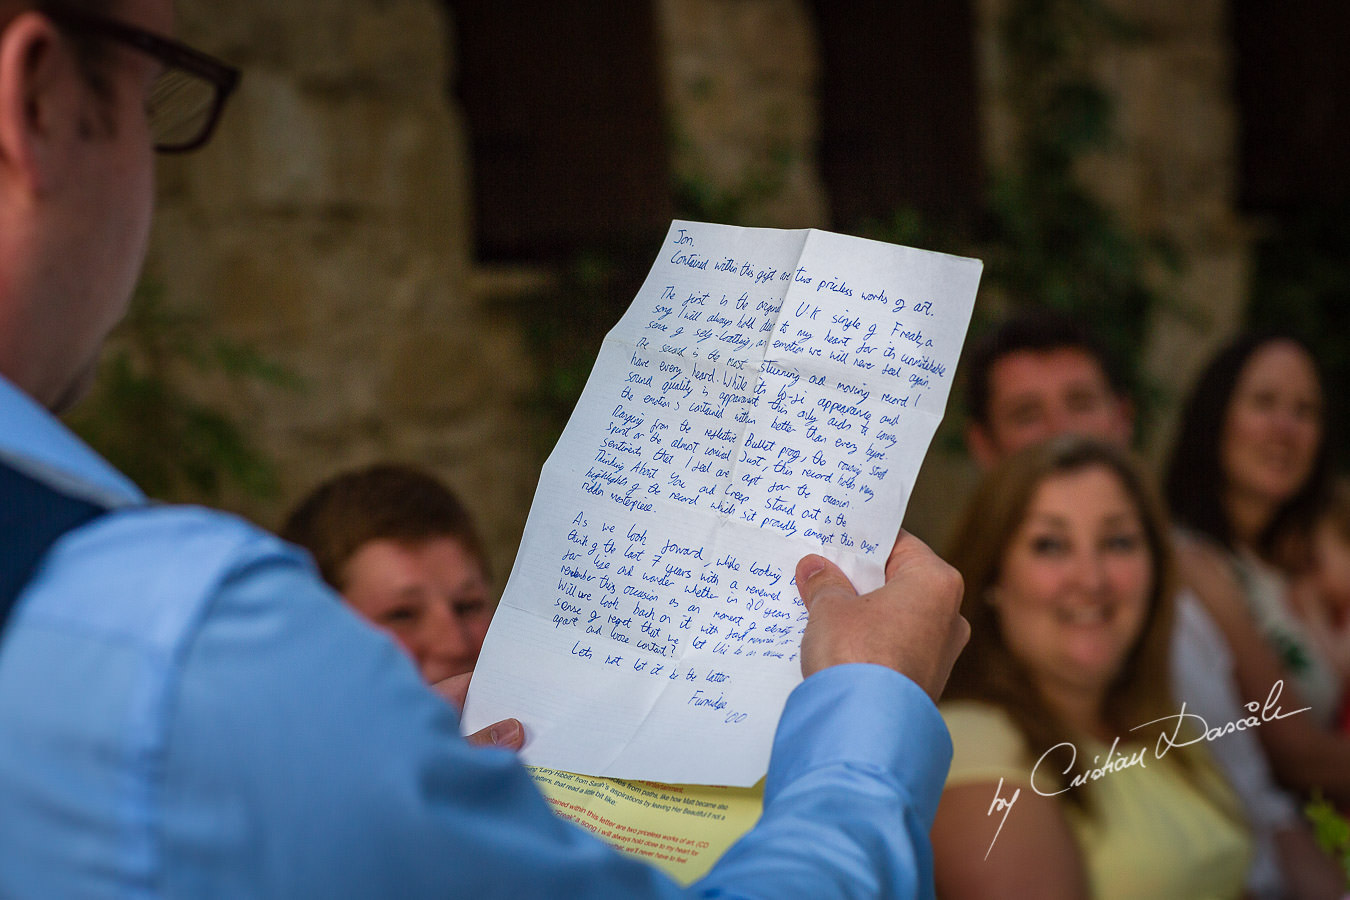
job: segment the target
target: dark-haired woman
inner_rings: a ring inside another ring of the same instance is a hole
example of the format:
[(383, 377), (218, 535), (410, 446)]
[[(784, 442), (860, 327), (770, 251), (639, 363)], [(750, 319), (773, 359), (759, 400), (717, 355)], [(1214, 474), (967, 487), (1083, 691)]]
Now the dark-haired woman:
[(1212, 595), (1226, 577), (1232, 580), (1251, 623), (1266, 638), (1318, 726), (1329, 727), (1340, 704), (1341, 685), (1336, 670), (1289, 602), (1289, 578), (1310, 551), (1313, 527), (1330, 493), (1329, 451), (1323, 421), (1321, 383), (1313, 357), (1304, 345), (1288, 336), (1248, 334), (1227, 345), (1203, 371), (1186, 406), (1165, 483), (1171, 513), (1190, 539), (1182, 541), (1181, 556), (1184, 572)]

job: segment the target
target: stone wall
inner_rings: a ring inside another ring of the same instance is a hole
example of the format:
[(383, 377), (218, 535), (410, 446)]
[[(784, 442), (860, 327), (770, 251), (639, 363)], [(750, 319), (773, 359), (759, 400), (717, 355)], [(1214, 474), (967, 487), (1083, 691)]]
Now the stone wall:
[(1111, 157), (1088, 161), (1083, 177), (1140, 232), (1161, 234), (1175, 245), (1186, 265), (1176, 276), (1161, 276), (1177, 304), (1155, 314), (1143, 359), (1145, 368), (1164, 392), (1162, 416), (1143, 450), (1160, 464), (1172, 442), (1177, 407), (1209, 356), (1240, 327), (1246, 307), (1252, 235), (1237, 211), (1237, 115), (1232, 92), (1233, 58), (1223, 0), (1198, 0), (1182, 4), (1145, 0), (1133, 0), (1123, 6), (1145, 29), (1143, 40), (1101, 56), (1102, 81), (1119, 97), (1119, 121), (1124, 143)]
[[(186, 39), (242, 66), (247, 74), (214, 143), (199, 154), (161, 164), (161, 204), (148, 271), (173, 307), (201, 313), (218, 332), (248, 341), (309, 380), (305, 392), (230, 389), (221, 396), (280, 462), (283, 495), (268, 503), (233, 497), (230, 504), (266, 524), (315, 481), (340, 468), (388, 457), (428, 465), (458, 487), (481, 518), (499, 570), (510, 563), (540, 463), (528, 445), (518, 403), (534, 378), (513, 323), (488, 311), (485, 290), (500, 290), (504, 280), (474, 264), (465, 127), (444, 92), (453, 24), (438, 0), (321, 0), (299, 5), (249, 0), (224, 7), (201, 0), (179, 0), (180, 32)], [(1100, 53), (1099, 72), (1119, 96), (1120, 151), (1085, 162), (1083, 177), (1131, 223), (1172, 238), (1191, 265), (1170, 283), (1188, 316), (1159, 315), (1145, 354), (1151, 369), (1182, 389), (1204, 356), (1237, 322), (1245, 292), (1247, 240), (1234, 208), (1234, 116), (1223, 2), (1118, 1), (1149, 28), (1144, 40)], [(684, 178), (748, 200), (742, 220), (791, 228), (828, 222), (828, 202), (816, 167), (818, 54), (808, 10), (802, 0), (661, 0), (657, 5), (675, 169)], [(989, 162), (996, 166), (1009, 145), (994, 27), (1004, 0), (978, 0), (981, 119)], [(908, 522), (927, 538), (940, 539), (971, 472), (961, 458), (937, 452), (925, 469)]]
[(673, 164), (679, 177), (704, 184), (727, 196), (746, 199), (743, 222), (776, 227), (819, 227), (827, 218), (825, 198), (816, 163), (816, 142), (819, 130), (815, 93), (819, 62), (809, 15), (800, 0), (662, 0), (657, 4), (665, 55), (666, 98), (675, 145)]
[(499, 571), (508, 565), (533, 490), (534, 462), (526, 447), (515, 399), (531, 377), (513, 329), (485, 312), (475, 289), (463, 130), (445, 98), (447, 30), (442, 7), (431, 0), (322, 0), (301, 4), (253, 0), (223, 6), (199, 0), (178, 3), (181, 36), (242, 67), (246, 74), (212, 144), (198, 154), (162, 161), (159, 212), (147, 271), (175, 308), (198, 312), (219, 333), (249, 342), (308, 381), (301, 393), (260, 387), (220, 397), (280, 463), (282, 495), (268, 502), (233, 497), (230, 504), (269, 526), (302, 492), (333, 471), (376, 460), (395, 459), (426, 465), (454, 484), (481, 519)]
[[(1223, 0), (1202, 0), (1180, 4), (1151, 0), (1115, 0), (1114, 6), (1140, 27), (1139, 39), (1105, 46), (1095, 54), (1097, 75), (1116, 100), (1117, 145), (1109, 152), (1084, 160), (1080, 172), (1084, 184), (1138, 232), (1165, 238), (1186, 262), (1181, 272), (1155, 271), (1151, 275), (1173, 305), (1154, 311), (1140, 359), (1157, 395), (1155, 417), (1140, 449), (1151, 464), (1161, 466), (1171, 443), (1178, 406), (1211, 352), (1240, 326), (1246, 302), (1250, 238), (1236, 210), (1236, 112), (1231, 85), (1232, 60)], [(979, 478), (974, 465), (962, 455), (936, 446), (926, 459), (905, 526), (940, 547), (953, 526), (962, 502)], [(987, 163), (992, 169), (1004, 164), (1015, 143), (1015, 125), (1002, 98), (1007, 76), (1000, 56), (997, 28), (1009, 0), (977, 0), (977, 56), (982, 97), (981, 117)]]
[[(1238, 327), (1245, 307), (1250, 237), (1236, 211), (1237, 113), (1232, 92), (1232, 54), (1224, 0), (1171, 3), (1160, 0), (1116, 0), (1111, 4), (1140, 29), (1135, 39), (1108, 43), (1094, 52), (1097, 78), (1115, 98), (1118, 144), (1109, 151), (1083, 161), (1080, 172), (1084, 183), (1139, 233), (1163, 237), (1177, 249), (1186, 266), (1178, 273), (1159, 271), (1152, 275), (1176, 305), (1155, 314), (1141, 358), (1162, 393), (1161, 416), (1144, 449), (1156, 461), (1171, 440), (1176, 405), (1212, 350)], [(986, 101), (983, 113), (989, 164), (999, 166), (1010, 152), (1014, 127), (1000, 98), (1005, 80), (995, 31), (1008, 0), (979, 0), (981, 80)]]

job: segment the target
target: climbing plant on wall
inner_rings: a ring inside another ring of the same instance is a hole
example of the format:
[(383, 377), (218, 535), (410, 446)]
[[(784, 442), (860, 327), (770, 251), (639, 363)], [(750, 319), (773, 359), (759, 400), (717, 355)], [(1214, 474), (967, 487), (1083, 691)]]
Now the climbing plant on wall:
[[(1088, 319), (1127, 369), (1140, 400), (1141, 426), (1146, 426), (1157, 388), (1138, 377), (1137, 361), (1152, 311), (1167, 299), (1147, 276), (1148, 271), (1178, 266), (1177, 254), (1164, 242), (1133, 231), (1081, 183), (1076, 171), (1083, 157), (1113, 149), (1115, 100), (1099, 82), (1092, 67), (1094, 57), (1115, 43), (1142, 39), (1139, 30), (1099, 0), (1009, 0), (998, 34), (1007, 108), (1015, 124), (1016, 136), (1009, 164), (988, 176), (978, 212), (948, 221), (930, 211), (898, 210), (884, 221), (833, 223), (840, 230), (930, 249), (978, 256), (986, 261), (982, 296), (997, 296), (1013, 307), (1041, 305), (1073, 312)], [(625, 309), (649, 265), (662, 228), (623, 247), (593, 248), (560, 265), (558, 282), (546, 293), (523, 298), (522, 320), (544, 379), (535, 401), (544, 446), (549, 446), (577, 399), (603, 335)], [(783, 187), (791, 158), (773, 154), (767, 162), (730, 187), (694, 172), (681, 172), (672, 183), (674, 214), (682, 218), (757, 226), (752, 212)], [(972, 336), (986, 326), (991, 303), (979, 303)]]
[[(1115, 100), (1093, 74), (1092, 58), (1114, 43), (1143, 39), (1137, 27), (1098, 0), (1010, 0), (998, 32), (1006, 106), (1016, 129), (1009, 163), (987, 176), (982, 208), (969, 224), (955, 225), (931, 214), (901, 209), (889, 220), (859, 227), (876, 238), (978, 256), (986, 262), (981, 295), (998, 298), (1014, 309), (1041, 306), (1072, 313), (1088, 321), (1125, 368), (1140, 401), (1141, 431), (1147, 427), (1159, 388), (1144, 380), (1137, 365), (1151, 311), (1170, 300), (1148, 278), (1149, 269), (1170, 270), (1180, 266), (1178, 254), (1167, 242), (1132, 230), (1080, 182), (1076, 168), (1085, 155), (1112, 151), (1117, 139), (1114, 123)], [(987, 301), (977, 305), (972, 338), (1002, 314)]]
[(212, 379), (234, 390), (252, 384), (295, 390), (303, 386), (298, 378), (245, 343), (212, 336), (198, 317), (172, 311), (164, 304), (162, 290), (152, 282), (143, 282), (104, 354), (92, 393), (69, 414), (67, 423), (92, 446), (153, 498), (177, 501), (218, 501), (228, 489), (259, 499), (272, 496), (278, 488), (273, 464), (243, 425), (219, 404), (196, 395), (189, 385)]

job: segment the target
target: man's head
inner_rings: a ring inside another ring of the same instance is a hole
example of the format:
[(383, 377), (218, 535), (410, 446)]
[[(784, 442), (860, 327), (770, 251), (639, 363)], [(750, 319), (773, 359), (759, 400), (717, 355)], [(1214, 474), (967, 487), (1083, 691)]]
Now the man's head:
[(425, 680), (432, 683), (473, 669), (491, 618), (490, 575), (481, 540), (469, 514), (451, 491), (430, 475), (401, 465), (379, 465), (335, 476), (311, 492), (287, 518), (280, 535), (312, 552), (323, 578), (360, 614), (393, 636), (415, 661)]
[(0, 373), (49, 408), (61, 410), (82, 394), (106, 335), (123, 314), (145, 257), (154, 195), (153, 150), (169, 148), (159, 130), (165, 120), (190, 115), (177, 101), (183, 83), (207, 82), (198, 94), (206, 98), (213, 123), (238, 73), (164, 37), (172, 30), (172, 0), (0, 0)]
[(972, 456), (986, 470), (1004, 457), (1032, 443), (1066, 432), (1084, 434), (1119, 444), (1129, 443), (1133, 425), (1133, 411), (1122, 379), (1103, 347), (1081, 323), (1062, 315), (1042, 311), (1011, 318), (974, 345), (966, 367), (969, 416), (967, 440)]

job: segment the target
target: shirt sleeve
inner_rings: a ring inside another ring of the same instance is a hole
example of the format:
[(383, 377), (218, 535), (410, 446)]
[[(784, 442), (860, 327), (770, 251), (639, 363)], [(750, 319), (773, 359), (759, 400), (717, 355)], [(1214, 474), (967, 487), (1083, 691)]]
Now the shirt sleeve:
[(554, 815), (512, 753), (468, 746), (459, 736), (455, 711), (423, 685), (410, 661), (388, 639), (360, 620), (286, 551), (259, 552), (222, 585), (184, 659), (169, 726), (160, 809), (165, 896), (344, 897), (354, 896), (601, 897), (741, 896), (745, 897), (930, 896), (932, 880), (928, 833), (950, 752), (946, 731), (928, 698), (905, 677), (880, 667), (852, 666), (824, 671), (804, 682), (790, 698), (775, 741), (761, 822), (701, 881), (687, 889)]

